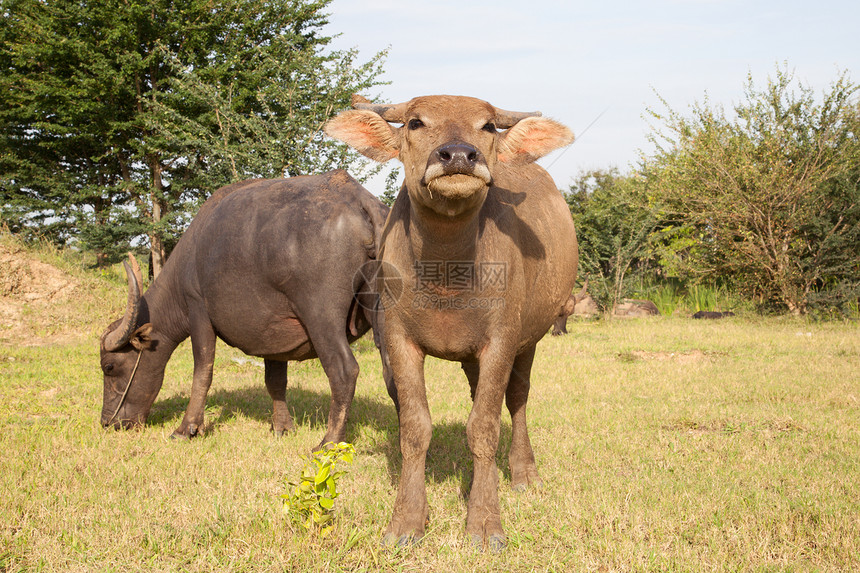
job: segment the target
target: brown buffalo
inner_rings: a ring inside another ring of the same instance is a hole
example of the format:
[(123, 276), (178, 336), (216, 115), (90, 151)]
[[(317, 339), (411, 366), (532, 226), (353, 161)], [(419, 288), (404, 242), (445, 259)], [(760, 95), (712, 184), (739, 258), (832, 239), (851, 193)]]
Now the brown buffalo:
[(547, 173), (534, 160), (572, 141), (573, 135), (565, 126), (535, 114), (507, 112), (475, 98), (449, 96), (419, 97), (397, 105), (373, 105), (358, 97), (352, 110), (343, 112), (327, 124), (325, 131), (379, 162), (398, 157), (405, 167), (405, 181), (385, 225), (381, 244), (378, 286), (385, 314), (384, 339), (395, 381), (389, 390), (399, 411), (402, 470), (392, 518), (383, 538), (386, 544), (406, 544), (423, 536), (428, 515), (425, 481), (425, 460), (432, 432), (423, 368), (426, 354), (460, 362), (470, 384), (473, 404), (465, 431), (474, 462), (466, 530), (476, 544), (499, 550), (505, 543), (498, 498), (498, 473), (495, 457), (499, 439), (501, 407), (505, 401), (512, 418), (512, 441), (509, 456), (512, 485), (518, 489), (540, 482), (526, 426), (526, 408), (535, 346), (553, 322), (574, 284), (578, 257), (574, 227), (566, 202)]
[(568, 317), (573, 314), (592, 314), (590, 305), (587, 312), (583, 309), (579, 309), (584, 302), (589, 301), (594, 307), (594, 313), (596, 313), (596, 304), (587, 292), (588, 281), (587, 280), (578, 294), (570, 294), (567, 301), (563, 305), (553, 325), (552, 332), (553, 337), (568, 333), (566, 326)]
[(163, 382), (165, 367), (177, 345), (190, 336), (195, 363), (190, 402), (174, 437), (190, 438), (202, 430), (205, 402), (212, 379), (216, 336), (248, 354), (264, 358), (266, 386), (274, 402), (273, 427), (277, 435), (294, 427), (285, 402), (288, 360), (319, 358), (329, 379), (332, 393), (327, 431), (320, 444), (342, 440), (359, 368), (348, 343), (367, 331), (373, 319), (372, 288), (359, 270), (373, 262), (387, 208), (343, 170), (322, 175), (242, 182), (219, 189), (205, 203), (180, 240), (160, 275), (142, 296), (140, 271), (134, 259), (127, 267), (129, 286), (126, 316), (110, 325), (101, 338), (101, 365), (104, 375), (103, 426), (128, 427), (144, 423)]

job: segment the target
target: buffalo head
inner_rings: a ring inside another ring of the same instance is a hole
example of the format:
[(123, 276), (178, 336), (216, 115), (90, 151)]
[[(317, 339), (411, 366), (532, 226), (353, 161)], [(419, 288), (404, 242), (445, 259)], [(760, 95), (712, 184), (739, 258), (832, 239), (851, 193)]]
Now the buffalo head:
[(328, 122), (324, 128), (327, 134), (348, 144), (369, 158), (383, 162), (397, 157), (405, 166), (405, 186), (413, 203), (450, 218), (473, 211), (481, 205), (494, 181), (494, 173), (498, 162), (514, 165), (533, 161), (573, 140), (573, 135), (568, 128), (552, 120), (540, 117), (540, 112), (524, 113), (505, 111), (479, 99), (460, 96), (435, 96), (419, 97), (397, 105), (372, 104), (360, 96), (353, 96), (354, 109), (343, 112)]
[(140, 268), (135, 258), (129, 253), (129, 262), (123, 262), (128, 282), (128, 294), (127, 307), (123, 318), (111, 324), (103, 334), (100, 341), (100, 363), (104, 377), (103, 402), (101, 422), (105, 427), (128, 428), (144, 423), (162, 383), (164, 367), (153, 369), (149, 355), (156, 345), (151, 336), (152, 326), (149, 322), (138, 326), (142, 305)]

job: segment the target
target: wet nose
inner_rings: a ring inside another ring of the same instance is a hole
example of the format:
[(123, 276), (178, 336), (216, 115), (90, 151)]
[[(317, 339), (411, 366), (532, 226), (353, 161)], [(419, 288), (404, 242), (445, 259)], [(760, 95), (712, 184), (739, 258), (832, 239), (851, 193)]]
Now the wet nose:
[(437, 149), (436, 154), (438, 160), (445, 168), (446, 172), (468, 172), (472, 170), (479, 159), (479, 151), (474, 147), (465, 143), (452, 143), (444, 145)]

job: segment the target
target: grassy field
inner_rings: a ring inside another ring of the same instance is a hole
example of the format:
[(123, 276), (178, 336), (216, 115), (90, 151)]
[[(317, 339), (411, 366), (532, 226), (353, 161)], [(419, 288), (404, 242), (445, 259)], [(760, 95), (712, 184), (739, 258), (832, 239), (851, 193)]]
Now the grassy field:
[(165, 383), (146, 427), (140, 431), (104, 431), (98, 424), (102, 390), (97, 348), (99, 330), (121, 309), (125, 297), (116, 277), (91, 281), (81, 275), (79, 291), (101, 302), (104, 315), (82, 323), (59, 339), (47, 334), (36, 346), (0, 337), (0, 571), (619, 571), (856, 571), (860, 566), (860, 333), (856, 324), (749, 318), (709, 322), (676, 317), (626, 321), (569, 322), (570, 335), (545, 339), (537, 348), (529, 413), (532, 440), (545, 487), (519, 494), (510, 490), (506, 457), (510, 436), (509, 418), (504, 413), (499, 461), (501, 476), (500, 503), (510, 545), (499, 555), (476, 553), (465, 538), (465, 499), (471, 463), (465, 440), (465, 422), (470, 408), (468, 386), (457, 365), (431, 359), (427, 366), (428, 392), (435, 428), (426, 466), (431, 522), (422, 545), (401, 550), (383, 549), (378, 542), (391, 513), (400, 465), (396, 415), (382, 384), (378, 356), (366, 338), (355, 344), (362, 371), (347, 433), (358, 453), (341, 482), (335, 530), (324, 540), (293, 528), (281, 511), (285, 479), (297, 479), (306, 455), (323, 433), (330, 392), (319, 362), (292, 363), (287, 399), (300, 429), (279, 440), (268, 430), (271, 404), (263, 384), (261, 363), (220, 344), (204, 436), (185, 443), (167, 439), (182, 417), (190, 389), (191, 347), (183, 343), (169, 365)]

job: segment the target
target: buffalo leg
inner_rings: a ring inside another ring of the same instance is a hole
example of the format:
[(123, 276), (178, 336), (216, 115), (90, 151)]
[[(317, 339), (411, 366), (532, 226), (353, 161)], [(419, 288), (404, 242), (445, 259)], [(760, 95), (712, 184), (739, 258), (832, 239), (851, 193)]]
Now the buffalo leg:
[(336, 337), (332, 334), (342, 332), (342, 325), (345, 321), (334, 320), (331, 324), (315, 325), (308, 325), (309, 334), (322, 366), (329, 380), (331, 396), (327, 430), (318, 447), (322, 447), (329, 442), (339, 443), (345, 439), (347, 416), (355, 393), (356, 383), (359, 373), (359, 367), (344, 333)]
[(536, 346), (532, 346), (516, 357), (510, 376), (506, 394), (506, 404), (511, 416), (512, 424), (512, 438), (509, 459), (512, 487), (516, 490), (521, 491), (531, 484), (540, 487), (541, 481), (536, 466), (533, 450), (529, 439), (526, 418), (526, 407), (530, 386), (530, 374)]
[(502, 349), (489, 347), (483, 352), (479, 365), (479, 374), (471, 412), (466, 425), (468, 444), (473, 456), (474, 470), (469, 498), (466, 531), (477, 546), (483, 547), (485, 541), (491, 550), (496, 551), (504, 547), (505, 541), (500, 515), (498, 492), (498, 470), (495, 459), (499, 438), (501, 409), (512, 365), (512, 361)]
[(479, 375), (479, 366), (477, 362), (462, 362), (461, 366), (467, 377), (470, 387), (470, 391), (471, 399), (474, 401)]
[(284, 361), (265, 360), (265, 384), (273, 402), (272, 428), (276, 437), (280, 437), (286, 432), (290, 432), (294, 430), (295, 426), (287, 407), (285, 399), (285, 395), (288, 378), (288, 362)]
[[(399, 417), (400, 405), (396, 386), (391, 368), (390, 362), (387, 351), (381, 342), (377, 342), (377, 347), (379, 351), (382, 365), (383, 377), (387, 392), (392, 400)], [(374, 336), (376, 339), (376, 335), (374, 332)]]
[[(516, 358), (511, 373), (506, 393), (506, 404), (511, 415), (512, 427), (512, 440), (509, 456), (512, 488), (518, 491), (522, 491), (530, 484), (540, 486), (541, 484), (528, 434), (526, 419), (526, 406), (530, 385), (530, 374), (535, 348), (531, 347)], [(463, 362), (462, 367), (469, 381), (473, 401), (475, 395), (479, 374), (479, 368), (477, 363)]]
[(387, 391), (394, 404), (399, 417), (399, 401), (387, 350), (383, 341), (384, 321), (384, 315), (381, 309), (375, 306), (373, 312), (369, 314), (369, 322), (371, 322), (374, 342), (380, 355), (384, 380)]
[(383, 373), (383, 375), (387, 391), (394, 404), (399, 420), (399, 414), (400, 410), (399, 401), (396, 385), (393, 378), (390, 374)]
[(432, 425), (423, 376), (424, 356), (419, 349), (401, 337), (394, 335), (397, 345), (387, 344), (399, 400), (399, 434), (402, 464), (398, 490), (391, 519), (383, 538), (383, 545), (405, 545), (419, 540), (423, 537), (429, 514), (426, 492), (425, 477), (426, 457), (432, 434)]
[(195, 313), (191, 312), (191, 337), (194, 368), (191, 397), (180, 426), (173, 432), (172, 437), (177, 438), (190, 438), (202, 431), (206, 399), (212, 380), (215, 351), (216, 335), (208, 319), (195, 318)]
[(388, 353), (380, 349), (380, 353), (382, 362), (383, 377), (387, 392), (393, 402), (399, 419), (400, 407), (397, 389), (391, 369), (387, 354)]

